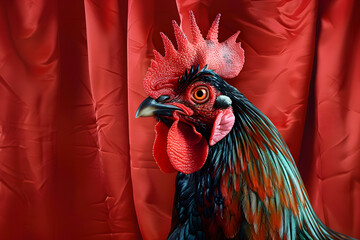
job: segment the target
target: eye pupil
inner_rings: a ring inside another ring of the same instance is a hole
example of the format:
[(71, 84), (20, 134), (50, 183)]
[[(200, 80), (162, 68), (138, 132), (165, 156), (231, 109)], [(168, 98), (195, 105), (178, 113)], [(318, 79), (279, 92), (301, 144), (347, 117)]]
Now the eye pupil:
[(203, 91), (205, 90), (199, 90), (196, 92), (196, 96), (199, 98), (203, 97), (204, 93)]

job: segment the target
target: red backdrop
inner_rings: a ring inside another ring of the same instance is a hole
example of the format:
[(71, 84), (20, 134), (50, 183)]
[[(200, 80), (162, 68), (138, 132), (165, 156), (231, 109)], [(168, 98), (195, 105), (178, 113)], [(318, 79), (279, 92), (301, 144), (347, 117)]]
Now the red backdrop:
[(161, 173), (152, 157), (152, 150), (154, 119), (134, 119), (138, 104), (146, 97), (142, 87), (142, 80), (151, 60), (154, 47), (163, 53), (160, 30), (174, 40), (171, 20), (176, 19), (188, 31), (187, 12), (192, 9), (204, 34), (217, 13), (222, 13), (220, 28), (220, 40), (224, 40), (238, 30), (242, 32), (239, 38), (245, 51), (245, 66), (238, 77), (229, 81), (241, 91), (274, 122), (288, 144), (299, 167), (316, 213), (329, 227), (360, 239), (360, 2), (356, 0), (229, 1), (201, 0), (176, 1), (160, 0), (87, 0), (83, 1), (57, 0), (0, 0), (0, 239), (12, 240), (79, 239), (95, 240), (164, 239), (169, 229), (175, 176)]

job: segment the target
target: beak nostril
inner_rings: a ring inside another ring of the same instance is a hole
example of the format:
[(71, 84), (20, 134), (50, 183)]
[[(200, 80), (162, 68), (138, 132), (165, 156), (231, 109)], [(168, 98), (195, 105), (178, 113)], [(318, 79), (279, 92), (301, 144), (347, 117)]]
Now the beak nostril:
[(155, 100), (158, 102), (163, 102), (168, 100), (169, 98), (170, 100), (170, 97), (166, 95), (163, 95), (159, 97)]

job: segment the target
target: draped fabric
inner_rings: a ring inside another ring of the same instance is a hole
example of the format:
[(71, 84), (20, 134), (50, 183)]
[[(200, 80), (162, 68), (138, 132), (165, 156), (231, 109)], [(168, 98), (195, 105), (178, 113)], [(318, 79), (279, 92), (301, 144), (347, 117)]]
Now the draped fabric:
[(170, 227), (175, 175), (161, 173), (152, 157), (152, 145), (154, 138), (154, 119), (134, 119), (137, 107), (145, 97), (142, 82), (155, 48), (164, 53), (159, 32), (163, 32), (174, 41), (171, 20), (179, 21), (187, 34), (189, 30), (188, 11), (193, 10), (202, 33), (206, 33), (216, 14), (221, 12), (220, 41), (224, 40), (235, 32), (241, 30), (239, 38), (245, 51), (245, 65), (239, 76), (229, 81), (272, 120), (286, 141), (298, 165), (315, 211), (324, 223), (335, 230), (360, 238), (360, 2), (356, 0), (321, 0), (261, 1), (239, 0), (235, 1), (195, 0), (107, 0), (64, 1), (48, 0), (0, 0), (0, 239), (14, 240), (77, 239), (99, 240), (130, 239), (165, 239)]

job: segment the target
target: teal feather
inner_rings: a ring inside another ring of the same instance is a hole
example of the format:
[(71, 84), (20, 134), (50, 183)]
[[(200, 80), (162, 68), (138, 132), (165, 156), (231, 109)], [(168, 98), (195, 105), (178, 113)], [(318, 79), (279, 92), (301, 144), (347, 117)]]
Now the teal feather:
[(304, 240), (347, 239), (353, 239), (328, 228), (319, 220), (312, 208), (296, 165), (284, 140), (269, 119), (252, 104), (236, 89), (229, 85), (211, 70), (204, 69), (197, 73), (196, 78), (210, 83), (223, 94), (231, 99), (233, 112), (235, 116), (235, 124), (229, 134), (215, 145), (210, 147), (207, 160), (203, 168), (196, 172), (188, 175), (179, 173), (177, 179), (175, 202), (174, 221), (169, 239), (227, 239), (300, 239)]

